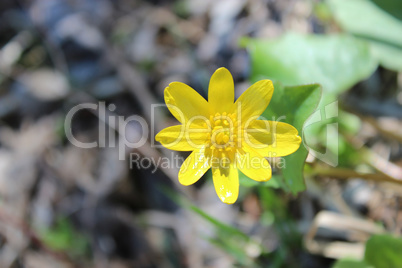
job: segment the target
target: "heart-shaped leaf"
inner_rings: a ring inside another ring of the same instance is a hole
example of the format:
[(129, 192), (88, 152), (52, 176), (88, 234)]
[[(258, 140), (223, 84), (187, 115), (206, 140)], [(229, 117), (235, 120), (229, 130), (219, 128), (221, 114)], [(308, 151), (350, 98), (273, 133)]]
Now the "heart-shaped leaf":
[[(303, 126), (308, 117), (314, 112), (320, 100), (321, 94), (321, 89), (320, 85), (316, 84), (288, 87), (283, 87), (280, 83), (275, 83), (275, 88), (273, 96), (269, 105), (263, 115), (267, 119), (279, 120), (291, 124), (299, 131), (299, 135), (302, 136), (303, 130)], [(303, 143), (302, 143), (299, 149), (294, 153), (288, 156), (284, 157), (285, 163), (281, 169), (285, 182), (290, 189), (292, 193), (296, 194), (298, 192), (305, 190), (305, 185), (303, 177), (303, 169), (305, 160), (307, 156), (308, 152)]]
[(371, 56), (368, 44), (351, 36), (345, 35), (303, 35), (290, 33), (278, 39), (270, 40), (250, 39), (246, 38), (241, 40), (241, 45), (247, 48), (250, 53), (252, 62), (252, 80), (256, 81), (262, 78), (269, 78), (281, 82), (285, 85), (295, 85), (315, 83), (321, 84), (323, 89), (325, 99), (330, 99), (329, 95), (333, 96), (346, 90), (361, 80), (366, 78), (371, 75), (377, 66), (377, 62)]

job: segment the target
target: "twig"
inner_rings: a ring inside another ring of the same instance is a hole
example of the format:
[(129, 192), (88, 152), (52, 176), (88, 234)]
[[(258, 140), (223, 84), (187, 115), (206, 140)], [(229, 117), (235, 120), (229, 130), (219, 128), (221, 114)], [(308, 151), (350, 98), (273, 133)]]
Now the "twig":
[(378, 121), (378, 120), (372, 117), (362, 115), (358, 113), (354, 112), (354, 114), (361, 118), (364, 121), (368, 123), (377, 130), (380, 134), (389, 139), (394, 140), (400, 143), (402, 143), (402, 136), (397, 133), (394, 131), (384, 128)]
[(152, 123), (156, 126), (157, 130), (160, 130), (168, 125), (162, 121), (163, 115), (159, 109), (154, 109), (154, 113), (152, 117), (151, 110), (154, 104), (159, 104), (154, 97), (138, 71), (133, 68), (125, 59), (117, 49), (112, 47), (107, 47), (106, 49), (108, 58), (112, 63), (117, 71), (117, 73), (121, 80), (127, 87), (132, 95), (138, 100), (144, 114), (148, 122)]
[(14, 37), (5, 45), (3, 47), (0, 51), (0, 72), (6, 75), (10, 74), (13, 66), (19, 59), (21, 55), (25, 50), (26, 48), (30, 46), (33, 41), (33, 38), (31, 33), (27, 31), (22, 31)]
[(340, 179), (346, 179), (361, 178), (363, 179), (377, 181), (382, 182), (386, 181), (395, 183), (402, 184), (402, 180), (396, 179), (387, 175), (378, 173), (365, 173), (357, 172), (353, 170), (341, 168), (327, 168), (315, 166), (312, 172), (311, 171), (311, 175), (316, 176), (323, 176), (334, 177)]
[(360, 151), (364, 161), (378, 171), (382, 173), (387, 177), (391, 179), (395, 182), (402, 182), (402, 168), (398, 166), (386, 159), (385, 159), (370, 149), (363, 145), (361, 141), (356, 139), (356, 138), (349, 135), (344, 135), (347, 141), (358, 151)]

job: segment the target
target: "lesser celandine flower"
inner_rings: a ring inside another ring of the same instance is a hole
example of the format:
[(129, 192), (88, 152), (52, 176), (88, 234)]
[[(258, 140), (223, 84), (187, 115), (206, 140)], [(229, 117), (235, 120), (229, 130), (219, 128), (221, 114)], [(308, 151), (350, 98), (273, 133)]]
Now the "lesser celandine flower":
[(232, 76), (226, 68), (220, 68), (212, 75), (209, 85), (208, 102), (194, 90), (182, 82), (172, 82), (165, 90), (165, 101), (169, 110), (181, 124), (164, 129), (156, 135), (156, 140), (169, 149), (180, 151), (193, 151), (181, 166), (178, 177), (180, 183), (184, 185), (190, 185), (198, 181), (207, 170), (212, 168), (213, 181), (217, 195), (224, 203), (231, 204), (237, 200), (239, 189), (239, 180), (238, 169), (251, 179), (258, 181), (268, 181), (272, 174), (271, 168), (265, 157), (276, 157), (283, 156), (293, 153), (299, 148), (301, 140), (296, 129), (287, 123), (258, 119), (270, 102), (274, 89), (272, 82), (268, 80), (262, 80), (257, 82), (250, 87), (234, 102), (234, 84)]

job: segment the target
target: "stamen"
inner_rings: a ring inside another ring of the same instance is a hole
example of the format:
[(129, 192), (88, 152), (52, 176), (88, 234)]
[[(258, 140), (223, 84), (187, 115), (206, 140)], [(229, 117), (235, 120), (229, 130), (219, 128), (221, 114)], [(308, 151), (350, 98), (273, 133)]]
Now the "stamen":
[(209, 124), (211, 125), (211, 129), (208, 138), (211, 150), (212, 150), (216, 153), (222, 154), (222, 152), (228, 152), (233, 153), (237, 147), (237, 136), (236, 134), (238, 122), (235, 120), (237, 119), (235, 114), (231, 114), (226, 112), (221, 113), (223, 114), (217, 113), (213, 116), (211, 114)]
[(229, 140), (229, 136), (228, 135), (224, 135), (223, 137), (223, 141), (226, 145), (227, 144)]
[(221, 132), (216, 135), (216, 140), (218, 144), (224, 144), (222, 143), (224, 136), (225, 135)]

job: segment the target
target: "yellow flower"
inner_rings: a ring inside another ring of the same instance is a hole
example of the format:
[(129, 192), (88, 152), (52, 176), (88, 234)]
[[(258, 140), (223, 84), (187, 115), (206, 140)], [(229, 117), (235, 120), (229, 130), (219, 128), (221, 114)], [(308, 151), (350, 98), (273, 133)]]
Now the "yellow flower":
[(182, 82), (172, 82), (165, 90), (165, 101), (169, 110), (181, 124), (165, 128), (156, 135), (155, 139), (168, 149), (180, 151), (193, 151), (181, 166), (178, 177), (179, 182), (184, 185), (190, 185), (199, 180), (208, 169), (212, 168), (213, 183), (217, 194), (223, 203), (232, 204), (237, 200), (239, 191), (239, 180), (238, 169), (251, 179), (258, 181), (268, 181), (272, 175), (271, 167), (265, 157), (276, 157), (288, 155), (294, 152), (299, 148), (301, 140), (296, 129), (291, 125), (281, 122), (262, 120), (257, 119), (264, 111), (270, 102), (274, 88), (271, 80), (262, 80), (257, 82), (250, 87), (234, 102), (234, 84), (232, 76), (226, 68), (220, 68), (212, 75), (209, 85), (208, 102), (194, 90)]

